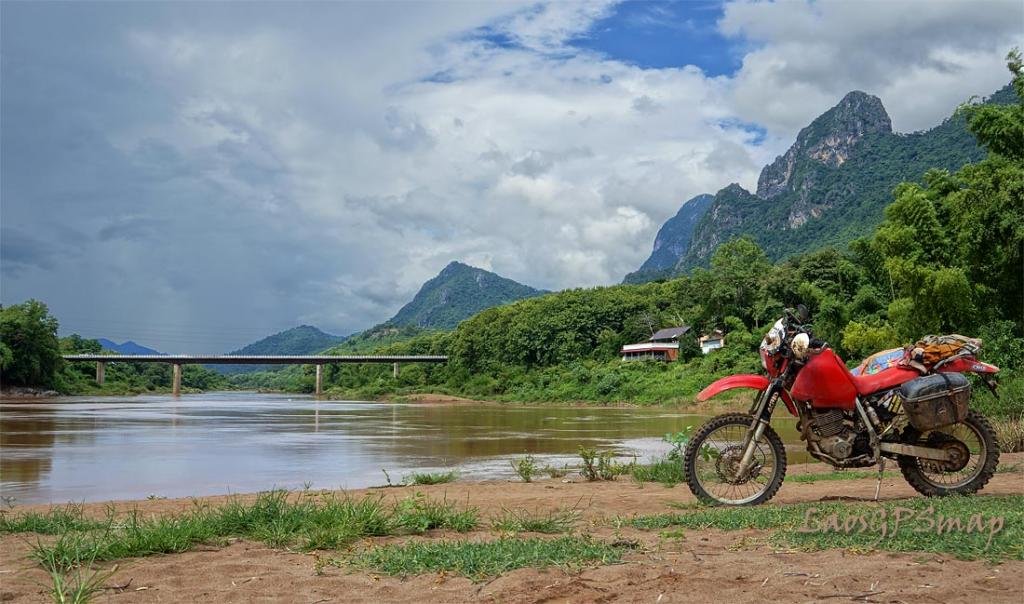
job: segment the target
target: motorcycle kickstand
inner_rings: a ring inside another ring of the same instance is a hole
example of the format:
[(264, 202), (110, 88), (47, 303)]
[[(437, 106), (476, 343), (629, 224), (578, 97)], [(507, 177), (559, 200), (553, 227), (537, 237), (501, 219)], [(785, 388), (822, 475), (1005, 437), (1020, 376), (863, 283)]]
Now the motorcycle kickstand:
[(886, 458), (883, 457), (879, 462), (878, 467), (878, 475), (875, 492), (874, 499), (877, 502), (879, 499), (881, 485), (886, 464)]

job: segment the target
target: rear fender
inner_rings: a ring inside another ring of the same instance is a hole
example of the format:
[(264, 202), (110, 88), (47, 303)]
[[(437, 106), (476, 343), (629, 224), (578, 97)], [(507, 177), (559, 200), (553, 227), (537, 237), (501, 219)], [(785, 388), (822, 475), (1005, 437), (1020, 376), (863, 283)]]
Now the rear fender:
[(958, 357), (938, 367), (938, 372), (955, 372), (964, 373), (971, 372), (981, 375), (998, 373), (1000, 371), (998, 367), (978, 360), (972, 357)]

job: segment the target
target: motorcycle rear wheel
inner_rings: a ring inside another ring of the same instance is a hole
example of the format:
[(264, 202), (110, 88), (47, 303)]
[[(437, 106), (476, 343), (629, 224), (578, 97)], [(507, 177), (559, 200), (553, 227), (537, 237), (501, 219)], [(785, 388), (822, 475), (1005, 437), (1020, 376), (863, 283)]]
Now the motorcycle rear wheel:
[(923, 495), (932, 497), (954, 495), (972, 494), (982, 489), (995, 473), (999, 458), (999, 449), (995, 433), (987, 417), (971, 409), (963, 422), (923, 433), (908, 425), (904, 430), (901, 439), (904, 443), (928, 446), (965, 446), (970, 456), (959, 468), (951, 471), (937, 463), (910, 456), (900, 456), (897, 461), (904, 478), (916, 490)]
[(735, 471), (742, 453), (744, 439), (753, 419), (750, 415), (734, 413), (717, 416), (705, 423), (696, 433), (687, 445), (684, 456), (684, 475), (688, 486), (695, 496), (703, 502), (718, 505), (756, 505), (771, 499), (781, 487), (786, 471), (786, 460), (784, 443), (771, 426), (766, 426), (761, 438), (756, 445), (752, 466), (754, 470), (745, 477), (737, 479)]

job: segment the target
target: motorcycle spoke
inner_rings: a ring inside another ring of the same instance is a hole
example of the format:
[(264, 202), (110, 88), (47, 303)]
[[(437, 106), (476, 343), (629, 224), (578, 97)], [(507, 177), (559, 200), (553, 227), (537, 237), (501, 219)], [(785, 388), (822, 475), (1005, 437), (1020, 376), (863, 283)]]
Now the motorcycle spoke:
[(743, 445), (747, 432), (747, 427), (740, 425), (726, 425), (708, 435), (697, 452), (698, 458), (695, 462), (696, 475), (704, 490), (715, 499), (727, 503), (741, 503), (755, 498), (767, 489), (776, 469), (776, 461), (771, 447), (763, 437), (756, 443), (750, 471), (745, 478), (736, 478), (735, 471), (743, 452)]
[(984, 441), (980, 434), (972, 427), (967, 424), (962, 423), (935, 430), (922, 436), (921, 441), (927, 444), (931, 442), (952, 439), (965, 445), (969, 454), (969, 458), (963, 468), (953, 471), (944, 471), (934, 463), (926, 460), (918, 460), (923, 475), (925, 479), (937, 486), (945, 488), (954, 488), (970, 482), (982, 471), (986, 454)]

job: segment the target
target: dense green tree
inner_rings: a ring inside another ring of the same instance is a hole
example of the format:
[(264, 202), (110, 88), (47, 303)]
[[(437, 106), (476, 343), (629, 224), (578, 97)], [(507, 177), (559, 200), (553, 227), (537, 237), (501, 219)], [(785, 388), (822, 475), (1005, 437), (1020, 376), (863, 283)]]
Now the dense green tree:
[(12, 305), (0, 310), (0, 339), (7, 350), (2, 354), (3, 362), (2, 370), (4, 384), (49, 387), (54, 385), (57, 374), (63, 364), (57, 335), (58, 323), (57, 319), (51, 316), (46, 305), (36, 300), (29, 300), (23, 303)]
[(991, 152), (1013, 161), (1024, 161), (1024, 63), (1019, 49), (1014, 49), (1007, 56), (1007, 65), (1013, 76), (1012, 85), (1019, 102), (1008, 105), (991, 105), (985, 104), (967, 105), (960, 110), (967, 115), (968, 127), (980, 143)]

